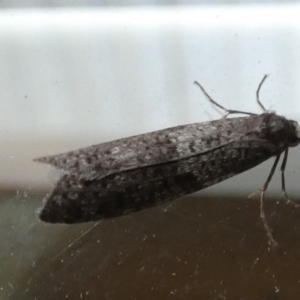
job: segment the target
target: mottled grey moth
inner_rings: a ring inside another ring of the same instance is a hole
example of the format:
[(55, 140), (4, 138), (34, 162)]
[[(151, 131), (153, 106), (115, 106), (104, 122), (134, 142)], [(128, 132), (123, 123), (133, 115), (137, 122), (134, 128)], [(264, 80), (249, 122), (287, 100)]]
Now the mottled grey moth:
[[(288, 148), (300, 144), (300, 128), (296, 122), (266, 110), (259, 99), (259, 91), (266, 77), (265, 75), (256, 92), (258, 103), (263, 110), (263, 114), (258, 114), (226, 109), (211, 98), (200, 84), (195, 82), (212, 103), (227, 113), (223, 118), (212, 121), (178, 126), (96, 145), (61, 154), (36, 159), (35, 161), (50, 164), (62, 170), (63, 174), (52, 193), (46, 197), (44, 206), (40, 214), (41, 221), (55, 223), (74, 223), (85, 222), (114, 217), (141, 210), (171, 201), (182, 196), (201, 190), (252, 168), (275, 155), (275, 161), (268, 178), (261, 191), (261, 217), (272, 245), (276, 244), (266, 221), (263, 208), (264, 193), (274, 173), (280, 157), (284, 153), (283, 161), (281, 166), (282, 176), (282, 189), (286, 199), (291, 202), (286, 195), (284, 173), (288, 155)], [(247, 117), (226, 118), (229, 114), (247, 114)]]

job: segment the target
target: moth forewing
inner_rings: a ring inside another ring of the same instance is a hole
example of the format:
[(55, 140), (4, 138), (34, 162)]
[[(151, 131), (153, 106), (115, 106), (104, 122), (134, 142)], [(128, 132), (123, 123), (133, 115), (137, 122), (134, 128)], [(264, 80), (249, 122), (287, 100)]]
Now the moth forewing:
[(77, 176), (82, 179), (91, 180), (105, 178), (103, 177), (121, 172), (159, 164), (166, 163), (178, 160), (201, 154), (219, 147), (226, 145), (231, 142), (244, 137), (244, 133), (240, 130), (241, 126), (245, 121), (245, 118), (236, 118), (232, 119), (223, 119), (207, 122), (191, 124), (169, 128), (144, 134), (121, 139), (106, 143), (96, 145), (61, 154), (39, 158), (34, 161), (50, 164), (55, 167), (60, 169), (66, 174), (72, 174)]

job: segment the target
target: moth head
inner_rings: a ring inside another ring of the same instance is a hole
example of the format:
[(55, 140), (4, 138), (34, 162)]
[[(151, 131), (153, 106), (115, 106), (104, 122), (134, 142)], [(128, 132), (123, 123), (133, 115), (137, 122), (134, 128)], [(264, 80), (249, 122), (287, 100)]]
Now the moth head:
[(282, 116), (277, 115), (274, 113), (266, 113), (262, 115), (263, 119), (263, 124), (260, 129), (260, 137), (269, 141), (274, 144), (283, 148), (292, 147), (297, 146), (300, 142), (300, 128), (297, 122), (292, 120), (289, 120)]
[(290, 146), (293, 147), (297, 146), (300, 142), (300, 128), (297, 122), (292, 120), (290, 120), (291, 126), (293, 126), (295, 131), (294, 139), (290, 141)]

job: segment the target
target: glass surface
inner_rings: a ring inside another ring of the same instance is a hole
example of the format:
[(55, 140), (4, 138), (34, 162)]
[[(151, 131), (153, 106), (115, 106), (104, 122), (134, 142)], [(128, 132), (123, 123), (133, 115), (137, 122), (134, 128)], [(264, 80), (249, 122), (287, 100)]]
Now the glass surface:
[[(207, 189), (166, 204), (122, 217), (81, 224), (68, 225), (46, 224), (39, 220), (39, 213), (46, 195), (51, 192), (61, 173), (53, 168), (32, 162), (34, 158), (64, 152), (91, 145), (178, 125), (219, 119), (223, 113), (212, 106), (194, 84), (195, 79), (203, 85), (212, 97), (225, 107), (257, 113), (261, 112), (255, 100), (257, 87), (264, 74), (271, 74), (261, 90), (261, 100), (266, 107), (292, 119), (300, 120), (299, 84), (300, 8), (296, 0), (287, 5), (269, 1), (265, 6), (257, 6), (251, 1), (225, 1), (203, 2), (169, 1), (162, 5), (156, 1), (145, 1), (138, 5), (133, 1), (73, 2), (62, 1), (59, 5), (51, 1), (44, 1), (43, 8), (34, 1), (4, 2), (0, 6), (8, 8), (0, 10), (0, 134), (1, 138), (0, 157), (0, 299), (22, 300), (37, 299), (227, 299), (260, 300), (299, 299), (300, 289), (300, 209), (286, 203), (281, 195), (280, 169), (275, 175), (266, 194), (265, 211), (268, 223), (279, 245), (275, 250), (270, 245), (259, 214), (259, 197), (247, 198), (250, 193), (263, 186), (273, 163), (272, 159), (256, 168)], [(299, 147), (290, 151), (286, 172), (286, 182), (289, 193), (296, 202), (299, 198)]]
[(8, 194), (1, 196), (1, 212), (7, 215), (5, 219), (1, 218), (1, 287), (2, 299), (51, 299), (56, 298), (79, 299), (95, 299), (102, 297), (109, 299), (163, 299), (171, 297), (179, 299), (280, 299), (282, 294), (285, 299), (297, 299), (299, 292), (299, 261), (300, 257), (299, 228), (300, 210), (292, 209), (283, 202), (267, 201), (266, 208), (269, 224), (279, 244), (276, 250), (269, 248), (258, 212), (258, 201), (246, 199), (195, 197), (186, 197), (167, 206), (150, 209), (139, 213), (100, 222), (68, 226), (46, 225), (36, 220), (35, 209), (40, 206), (41, 194), (27, 194), (25, 199), (22, 193), (16, 198)]

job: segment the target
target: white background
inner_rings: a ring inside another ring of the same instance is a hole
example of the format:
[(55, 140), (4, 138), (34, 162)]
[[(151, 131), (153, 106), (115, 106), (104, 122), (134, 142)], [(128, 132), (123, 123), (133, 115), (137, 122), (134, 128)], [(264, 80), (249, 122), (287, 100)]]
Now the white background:
[[(216, 101), (229, 108), (260, 113), (260, 108), (255, 101), (255, 91), (264, 74), (270, 74), (261, 91), (261, 98), (264, 106), (290, 118), (300, 121), (299, 86), (300, 60), (300, 6), (295, 4), (270, 6), (207, 6), (140, 8), (123, 8), (39, 10), (8, 10), (0, 12), (0, 133), (1, 141), (0, 164), (0, 186), (4, 188), (50, 188), (55, 180), (52, 168), (31, 162), (33, 158), (66, 151), (123, 137), (187, 123), (200, 122), (219, 118), (222, 114), (213, 107), (194, 84), (194, 80), (199, 81)], [(263, 185), (269, 173), (271, 161), (253, 170), (212, 188), (208, 192), (226, 194), (249, 193)], [(287, 187), (295, 194), (300, 179), (299, 168), (299, 150), (295, 149), (290, 156), (287, 168)], [(276, 177), (271, 186), (276, 193), (280, 192), (280, 180)]]

